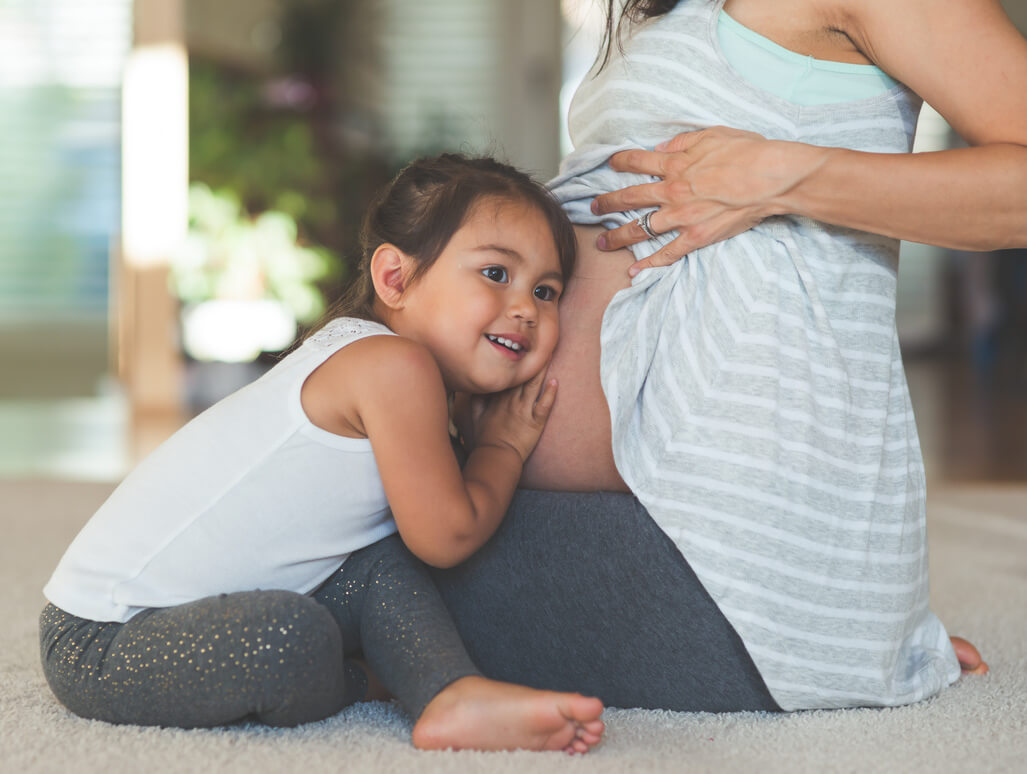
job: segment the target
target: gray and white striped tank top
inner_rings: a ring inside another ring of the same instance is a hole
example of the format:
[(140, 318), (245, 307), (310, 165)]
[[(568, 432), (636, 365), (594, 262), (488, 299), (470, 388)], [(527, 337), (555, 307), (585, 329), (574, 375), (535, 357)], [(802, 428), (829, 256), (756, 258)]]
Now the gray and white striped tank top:
[[(624, 479), (676, 544), (744, 641), (774, 697), (784, 709), (905, 704), (933, 695), (960, 675), (945, 629), (928, 607), (924, 470), (895, 328), (897, 241), (795, 217), (777, 217), (727, 241), (698, 250), (672, 266), (644, 271), (612, 301), (603, 319), (601, 374), (612, 417), (615, 461)], [(887, 153), (910, 152), (919, 100), (903, 86), (857, 102), (802, 107), (751, 86), (732, 70), (717, 47), (716, 21), (724, 0), (682, 0), (673, 12), (638, 26), (602, 71), (579, 89), (571, 108), (571, 134), (576, 146), (551, 186), (575, 222), (620, 225), (639, 216), (634, 211), (596, 219), (587, 209), (594, 195), (651, 179), (612, 172), (605, 163), (611, 153), (623, 147), (650, 147), (684, 130), (721, 124), (757, 132), (769, 138)], [(674, 237), (673, 232), (635, 249), (641, 258)]]

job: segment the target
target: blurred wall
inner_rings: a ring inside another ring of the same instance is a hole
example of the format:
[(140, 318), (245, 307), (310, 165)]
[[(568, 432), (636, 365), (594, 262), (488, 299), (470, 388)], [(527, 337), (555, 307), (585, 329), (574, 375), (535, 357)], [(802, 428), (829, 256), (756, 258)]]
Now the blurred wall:
[[(544, 178), (554, 175), (559, 162), (559, 92), (561, 85), (561, 14), (558, 0), (349, 0), (334, 35), (338, 46), (336, 84), (345, 97), (347, 112), (340, 116), (339, 131), (346, 133), (351, 143), (375, 143), (397, 159), (446, 149), (493, 153)], [(271, 70), (282, 33), (277, 23), (285, 0), (186, 0), (187, 40), (190, 52), (257, 72)]]
[(381, 114), (386, 141), (401, 156), (450, 148), (493, 153), (546, 178), (555, 172), (559, 159), (559, 120), (556, 108), (561, 82), (560, 61), (561, 21), (559, 5), (551, 0), (527, 0), (515, 3), (498, 0), (438, 0), (429, 4), (416, 0), (384, 0), (379, 4), (382, 72), (380, 79)]

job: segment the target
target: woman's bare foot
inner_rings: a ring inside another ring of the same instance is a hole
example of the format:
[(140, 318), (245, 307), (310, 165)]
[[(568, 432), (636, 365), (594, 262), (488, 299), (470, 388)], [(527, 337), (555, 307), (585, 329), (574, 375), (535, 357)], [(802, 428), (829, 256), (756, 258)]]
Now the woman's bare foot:
[(989, 671), (989, 667), (983, 660), (977, 648), (970, 642), (960, 637), (950, 637), (951, 642), (957, 656), (963, 674), (983, 675)]
[(456, 681), (440, 692), (427, 706), (414, 726), (412, 737), (414, 746), (421, 749), (534, 750), (563, 750), (570, 753), (585, 753), (600, 740), (604, 727), (601, 717), (603, 706), (599, 700), (577, 694), (543, 691), (469, 675)]

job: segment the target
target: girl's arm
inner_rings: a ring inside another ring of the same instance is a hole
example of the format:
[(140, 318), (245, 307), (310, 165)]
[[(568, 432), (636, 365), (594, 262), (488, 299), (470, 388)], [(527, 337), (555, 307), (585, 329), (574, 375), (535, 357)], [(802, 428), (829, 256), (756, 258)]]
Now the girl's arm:
[[(968, 250), (984, 250), (1027, 245), (1027, 43), (995, 0), (834, 0), (839, 24), (871, 60), (926, 99), (973, 148), (916, 154), (876, 154), (767, 140), (755, 134), (721, 127), (676, 136), (661, 152), (627, 151), (612, 158), (613, 168), (659, 175), (663, 182), (629, 188), (598, 197), (595, 210), (602, 213), (659, 204), (660, 208), (650, 221), (656, 231), (680, 230), (681, 237), (633, 268), (669, 264), (696, 248), (733, 236), (772, 214), (794, 214), (903, 239)], [(646, 238), (635, 224), (607, 232), (602, 248), (615, 249)]]
[(370, 439), (386, 494), (401, 536), (408, 548), (424, 562), (441, 568), (455, 565), (477, 550), (499, 526), (519, 480), (523, 463), (535, 446), (555, 399), (556, 381), (545, 382), (544, 372), (526, 384), (507, 391), (491, 399), (478, 425), (478, 435), (463, 469), (459, 467), (450, 442), (447, 397), (438, 365), (425, 347), (401, 337), (377, 336), (358, 341), (336, 354), (315, 373), (339, 395), (349, 396), (345, 401), (335, 400), (338, 412), (349, 415), (349, 425)]

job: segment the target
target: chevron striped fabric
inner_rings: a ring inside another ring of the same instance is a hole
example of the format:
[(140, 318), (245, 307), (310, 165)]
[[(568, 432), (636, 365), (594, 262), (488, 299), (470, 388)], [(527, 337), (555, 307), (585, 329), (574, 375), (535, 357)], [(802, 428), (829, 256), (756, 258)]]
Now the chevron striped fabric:
[[(698, 250), (672, 266), (646, 270), (614, 298), (603, 319), (601, 373), (612, 416), (615, 460), (624, 479), (676, 544), (739, 633), (778, 703), (785, 709), (900, 705), (933, 695), (960, 675), (944, 626), (929, 609), (925, 523), (925, 475), (894, 322), (898, 241), (795, 217), (777, 217), (733, 239)], [(716, 43), (716, 22), (723, 0), (683, 0), (670, 14), (637, 26), (598, 76), (587, 78), (571, 105), (571, 133), (576, 147), (551, 185), (575, 222), (620, 225), (640, 216), (638, 211), (597, 218), (588, 211), (594, 195), (652, 179), (613, 172), (605, 163), (611, 153), (625, 147), (649, 147), (682, 131), (720, 124), (751, 130), (770, 138), (888, 153), (910, 152), (920, 100), (902, 85), (871, 98), (827, 105), (799, 106), (749, 85), (726, 63)], [(671, 232), (634, 249), (640, 259), (675, 237)]]

